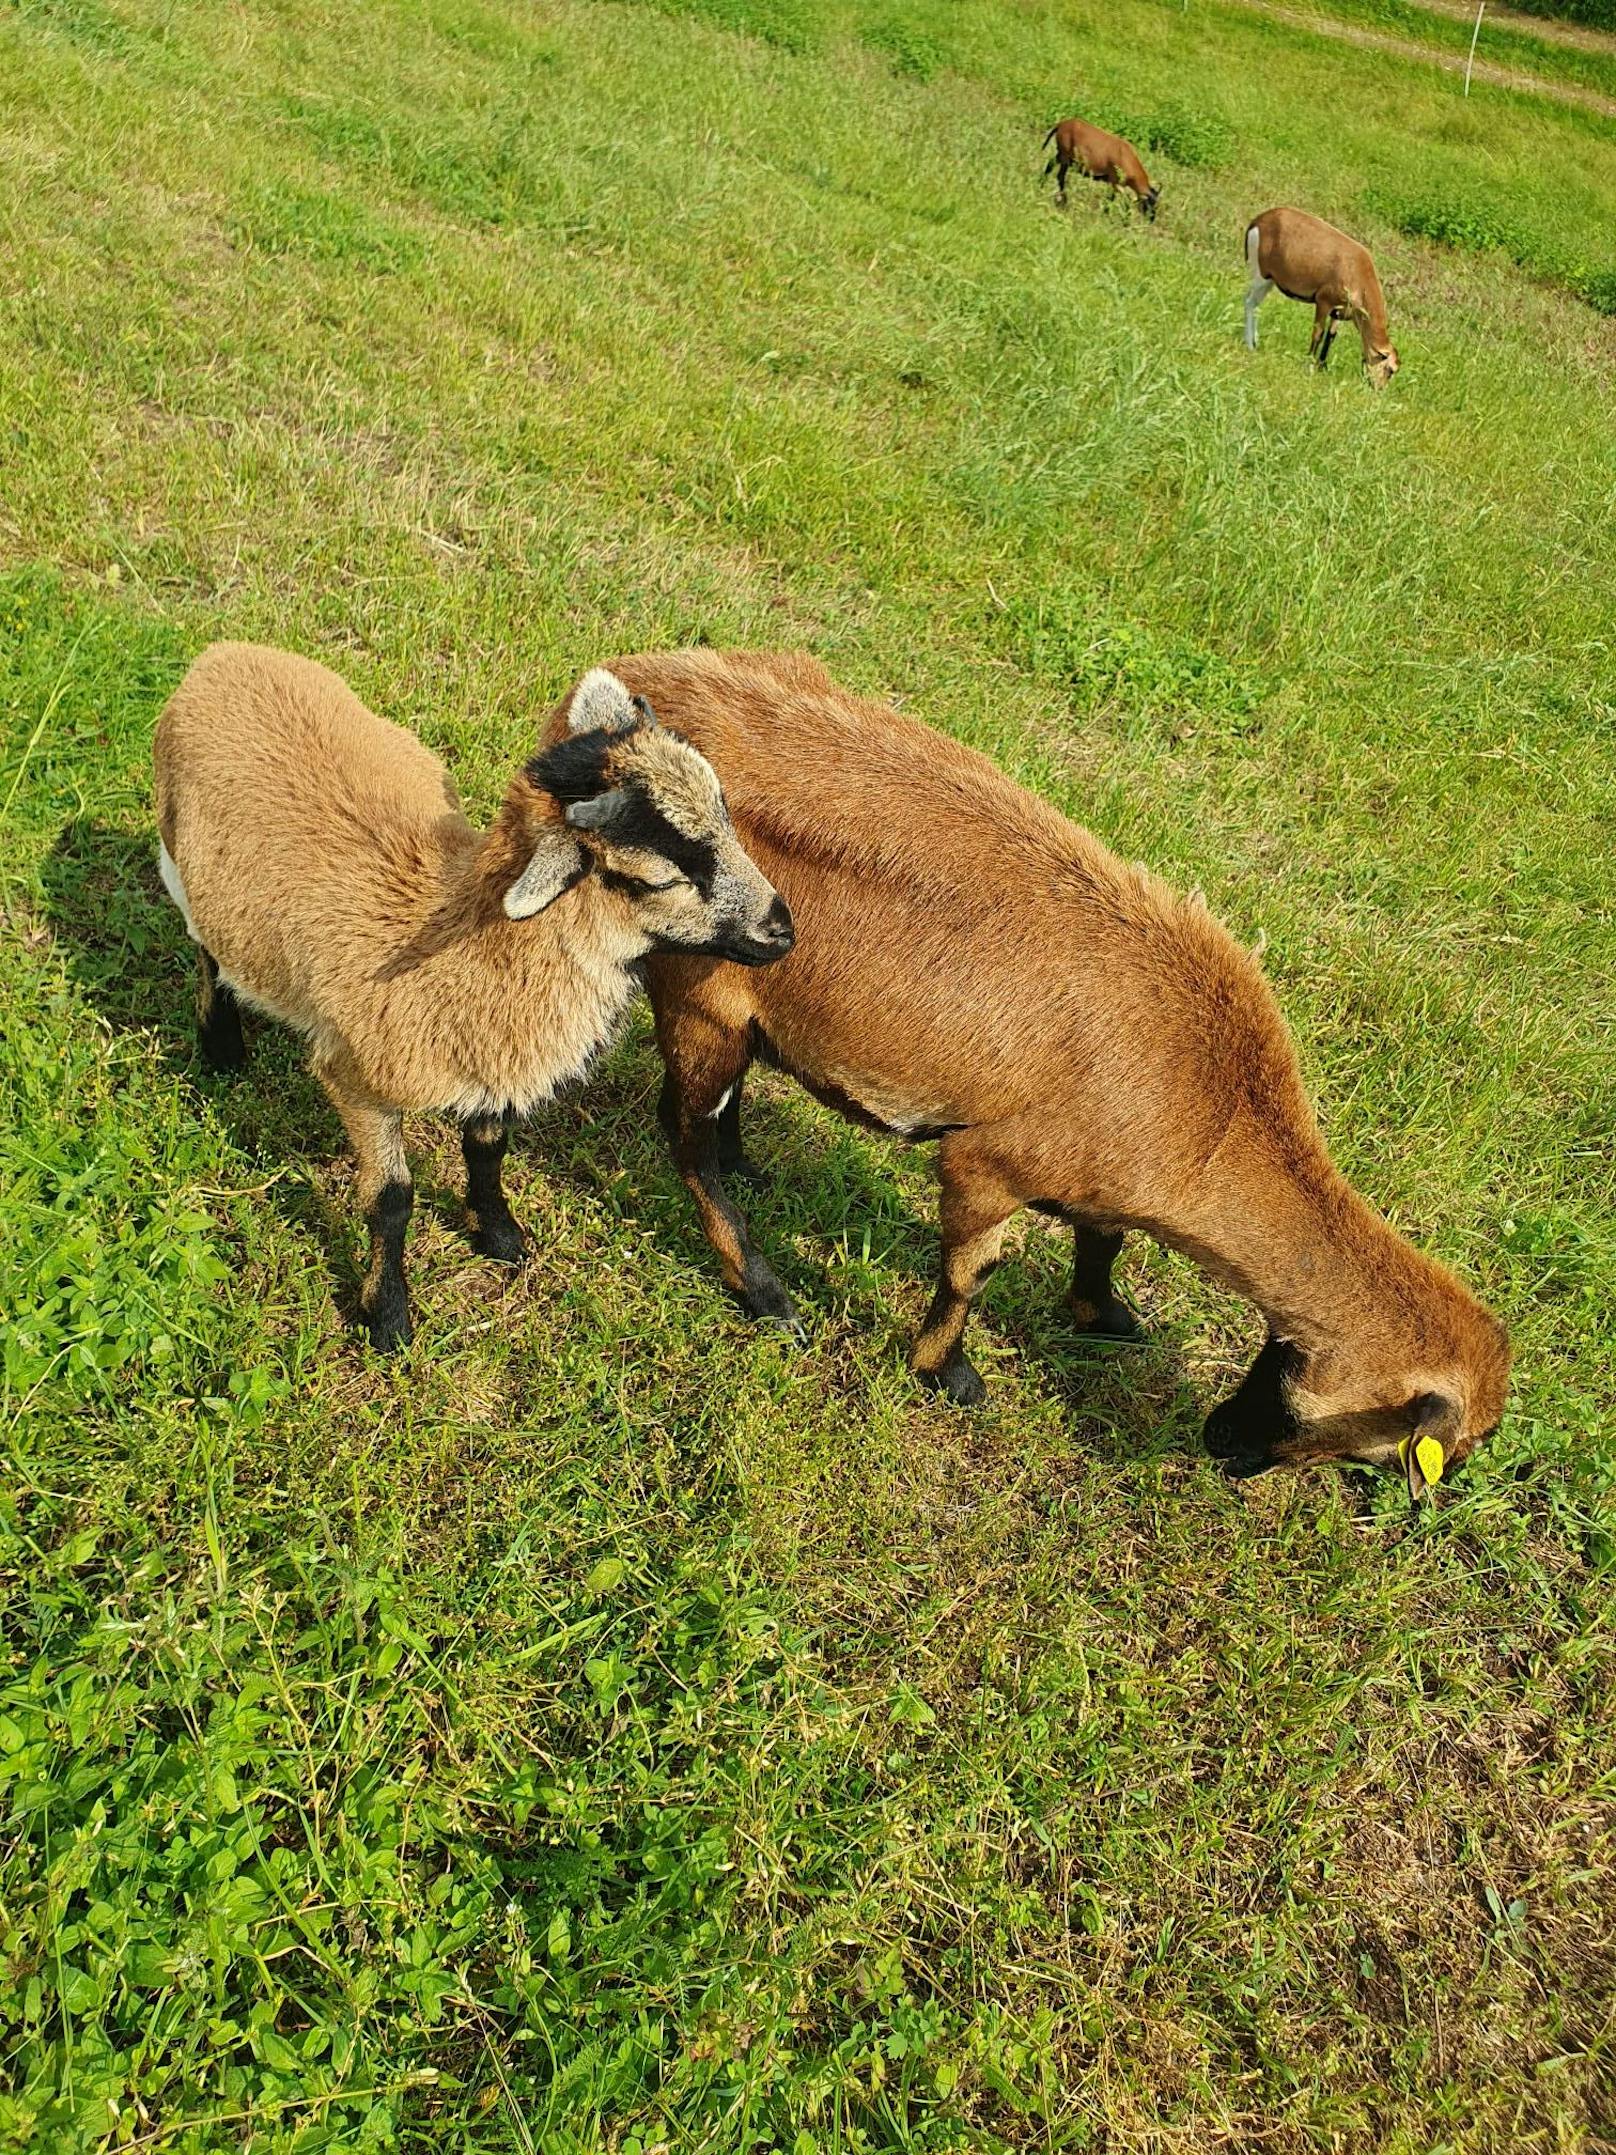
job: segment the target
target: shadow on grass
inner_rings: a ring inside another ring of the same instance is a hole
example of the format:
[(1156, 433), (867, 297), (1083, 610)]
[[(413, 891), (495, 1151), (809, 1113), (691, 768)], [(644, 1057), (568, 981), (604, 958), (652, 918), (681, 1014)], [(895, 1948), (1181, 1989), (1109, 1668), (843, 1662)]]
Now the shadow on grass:
[[(271, 1168), (293, 1163), (307, 1172), (274, 1182), (268, 1196), (286, 1223), (318, 1244), (344, 1321), (357, 1329), (360, 1223), (352, 1209), (323, 1195), (315, 1172), (344, 1151), (340, 1127), (293, 1033), (248, 1015), (250, 1062), (240, 1075), (216, 1076), (202, 1062), (195, 1033), (195, 951), (159, 882), (153, 838), (80, 817), (65, 824), (41, 869), (46, 915), (75, 986), (108, 1025), (153, 1039), (242, 1150)], [(831, 1120), (773, 1076), (752, 1082), (747, 1095), (748, 1144), (769, 1178), (763, 1189), (735, 1189), (759, 1242), (802, 1305), (812, 1331), (823, 1331), (828, 1277), (839, 1245), (849, 1261), (835, 1297), (872, 1324), (897, 1272), (913, 1282), (917, 1305), (932, 1291), (938, 1261), (935, 1218), (919, 1214), (897, 1171), (896, 1150)], [(1068, 1238), (1032, 1233), (1024, 1255), (1001, 1268), (972, 1324), (1044, 1366), (1086, 1449), (1115, 1462), (1155, 1452), (1197, 1449), (1197, 1418), (1169, 1339), (1124, 1348), (1081, 1340), (1064, 1322)], [(653, 1109), (661, 1073), (650, 1043), (641, 1037), (606, 1063), (584, 1091), (562, 1096), (516, 1134), (512, 1160), (571, 1186), (627, 1223), (645, 1227), (673, 1260), (717, 1282), (717, 1268), (663, 1144)], [(418, 1191), (453, 1233), (466, 1231), (462, 1192), (424, 1180)], [(798, 1238), (824, 1250), (824, 1263), (795, 1261)]]
[[(747, 1153), (764, 1174), (763, 1185), (727, 1184), (759, 1248), (796, 1300), (815, 1346), (824, 1346), (829, 1304), (838, 1305), (844, 1326), (895, 1329), (894, 1354), (905, 1355), (936, 1282), (939, 1250), (932, 1146), (917, 1150), (858, 1130), (819, 1108), (780, 1074), (755, 1069), (748, 1077), (743, 1111)], [(990, 1282), (967, 1333), (967, 1351), (993, 1341), (1041, 1368), (1084, 1450), (1112, 1465), (1166, 1453), (1198, 1453), (1206, 1403), (1197, 1400), (1185, 1376), (1172, 1332), (1142, 1310), (1145, 1340), (1134, 1345), (1087, 1339), (1073, 1330), (1065, 1308), (1071, 1264), (1071, 1235), (1029, 1224), (1024, 1250), (1009, 1256)], [(642, 1035), (604, 1066), (581, 1094), (566, 1095), (516, 1138), (512, 1155), (650, 1232), (659, 1247), (718, 1288), (718, 1265), (662, 1143), (654, 1111), (663, 1073), (653, 1045)], [(985, 1367), (991, 1399), (1002, 1395), (1005, 1376)], [(893, 1307), (898, 1279), (908, 1282), (908, 1314)], [(933, 1191), (922, 1198), (913, 1188), (917, 1159)], [(1125, 1253), (1119, 1273), (1125, 1293), (1132, 1268)]]
[(350, 1326), (357, 1324), (359, 1278), (354, 1219), (323, 1195), (312, 1173), (342, 1151), (343, 1135), (323, 1092), (305, 1068), (300, 1042), (280, 1027), (248, 1018), (251, 1060), (245, 1073), (221, 1076), (207, 1069), (196, 1042), (196, 953), (157, 875), (155, 838), (79, 817), (64, 825), (40, 870), (45, 913), (71, 980), (102, 1019), (117, 1031), (138, 1031), (158, 1044), (164, 1056), (245, 1153), (273, 1168), (295, 1162), (311, 1171), (302, 1177), (277, 1179), (265, 1195), (287, 1223), (314, 1239), (325, 1259), (340, 1313)]

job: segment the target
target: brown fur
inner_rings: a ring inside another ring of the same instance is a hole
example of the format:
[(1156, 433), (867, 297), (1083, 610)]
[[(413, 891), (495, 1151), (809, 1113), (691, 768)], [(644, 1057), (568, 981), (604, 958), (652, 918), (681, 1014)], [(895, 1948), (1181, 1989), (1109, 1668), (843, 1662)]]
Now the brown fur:
[(668, 1083), (663, 1118), (729, 1282), (757, 1313), (791, 1324), (791, 1303), (753, 1247), (721, 1174), (740, 1165), (735, 1088), (758, 1050), (861, 1122), (941, 1139), (943, 1276), (914, 1353), (915, 1367), (963, 1400), (981, 1392), (960, 1347), (969, 1301), (996, 1260), (1006, 1221), (1025, 1203), (1058, 1213), (1078, 1230), (1071, 1307), (1080, 1327), (1116, 1334), (1132, 1328), (1109, 1283), (1122, 1230), (1136, 1228), (1185, 1253), (1265, 1312), (1277, 1343), (1212, 1433), (1239, 1467), (1343, 1456), (1388, 1462), (1420, 1413), (1455, 1458), (1498, 1420), (1509, 1358), (1503, 1330), (1446, 1270), (1408, 1245), (1351, 1190), (1329, 1159), (1305, 1095), (1292, 1042), (1257, 964), (1205, 910), (1108, 850), (971, 750), (882, 705), (847, 693), (806, 656), (696, 651), (615, 661), (615, 670), (710, 757), (747, 848), (790, 901), (800, 934), (793, 956), (764, 972), (659, 956), (649, 974)]
[[(630, 968), (658, 941), (711, 942), (714, 905), (688, 885), (662, 894), (626, 888), (617, 878), (667, 866), (614, 843), (610, 831), (574, 828), (574, 814), (527, 770), (517, 775), (486, 835), (469, 825), (446, 769), (414, 735), (370, 713), (339, 677), (307, 659), (254, 646), (217, 644), (197, 659), (161, 717), (153, 744), (157, 819), (192, 934), (202, 946), (204, 1044), (236, 996), (308, 1034), (313, 1067), (341, 1117), (358, 1156), (360, 1200), (371, 1215), (390, 1186), (407, 1216), (409, 1182), (399, 1122), (402, 1110), (447, 1109), (463, 1118), (479, 1236), (508, 1259), (522, 1252), (497, 1182), (504, 1123), (581, 1074), (613, 1033), (636, 985)], [(682, 829), (712, 842), (729, 913), (759, 923), (779, 901), (736, 843), (710, 766), (664, 729), (635, 721), (619, 683), (611, 683), (607, 703), (620, 722), (598, 733), (598, 791), (636, 784)], [(530, 864), (554, 867), (544, 900), (516, 919), (507, 906)], [(372, 1281), (362, 1303), (374, 1315), (381, 1273), (393, 1277), (373, 1219)], [(555, 716), (564, 735), (573, 709), (570, 695)]]
[(1153, 219), (1160, 190), (1153, 186), (1137, 151), (1128, 140), (1077, 118), (1070, 118), (1055, 125), (1044, 138), (1043, 148), (1055, 143), (1055, 153), (1045, 168), (1044, 177), (1057, 170), (1059, 196), (1065, 200), (1068, 172), (1074, 167), (1086, 177), (1109, 184), (1113, 201), (1123, 187), (1134, 193), (1145, 213)]
[(1327, 363), (1337, 321), (1351, 320), (1360, 332), (1365, 367), (1374, 385), (1383, 386), (1399, 368), (1398, 355), (1390, 340), (1386, 306), (1373, 259), (1359, 242), (1314, 216), (1295, 209), (1276, 206), (1252, 221), (1246, 231), (1246, 252), (1253, 279), (1247, 302), (1247, 344), (1256, 348), (1255, 310), (1273, 286), (1290, 298), (1312, 303), (1316, 311), (1309, 352), (1321, 367)]

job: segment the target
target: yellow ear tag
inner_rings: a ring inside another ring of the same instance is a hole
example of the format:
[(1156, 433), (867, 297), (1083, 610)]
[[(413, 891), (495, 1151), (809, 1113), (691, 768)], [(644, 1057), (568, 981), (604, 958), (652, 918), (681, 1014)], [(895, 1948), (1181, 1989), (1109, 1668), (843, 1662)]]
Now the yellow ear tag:
[(1411, 1443), (1413, 1445), (1415, 1459), (1427, 1485), (1433, 1485), (1441, 1480), (1445, 1464), (1445, 1454), (1440, 1441), (1426, 1434), (1416, 1440), (1406, 1436), (1399, 1440), (1397, 1451), (1400, 1463), (1407, 1467)]
[(1445, 1463), (1445, 1454), (1440, 1441), (1428, 1435), (1418, 1438), (1415, 1444), (1415, 1458), (1429, 1485), (1441, 1481)]

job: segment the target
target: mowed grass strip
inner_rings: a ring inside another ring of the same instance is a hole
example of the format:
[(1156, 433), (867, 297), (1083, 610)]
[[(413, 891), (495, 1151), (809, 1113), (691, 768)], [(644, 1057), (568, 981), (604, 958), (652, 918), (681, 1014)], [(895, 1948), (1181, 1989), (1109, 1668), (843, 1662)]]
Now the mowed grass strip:
[[(1523, 105), (1506, 134), (1423, 71), (1211, 10), (947, 8), (391, 6), (358, 64), (347, 12), (35, 0), (0, 19), (0, 548), (5, 1395), (1, 2123), (25, 2146), (1592, 2148), (1612, 2132), (1611, 1294), (1612, 328), (1506, 264), (1426, 249), (1364, 211), (1370, 192), (1454, 175), (1570, 251), (1607, 229), (1614, 154), (1576, 116)], [(973, 1420), (921, 1397), (902, 1368), (934, 1259), (928, 1160), (862, 1139), (771, 1081), (751, 1113), (775, 1185), (752, 1214), (813, 1327), (798, 1357), (734, 1316), (653, 1129), (657, 1067), (644, 1031), (518, 1144), (511, 1181), (538, 1255), (509, 1285), (465, 1246), (452, 1132), (416, 1127), (418, 1347), (382, 1366), (350, 1334), (358, 1258), (341, 1138), (291, 1041), (262, 1029), (242, 1081), (209, 1080), (192, 1050), (185, 938), (156, 887), (146, 779), (151, 722), (194, 649), (222, 633), (309, 649), (434, 742), (482, 812), (570, 677), (609, 651), (691, 640), (810, 644), (853, 683), (903, 697), (1260, 937), (1342, 1162), (1403, 1226), (1466, 1270), (1517, 1331), (1515, 1406), (1490, 1450), (1417, 1521), (1390, 1487), (1319, 1478), (1228, 1488), (1199, 1455), (1199, 1421), (1255, 1344), (1252, 1319), (1156, 1252), (1126, 1264), (1153, 1340), (1131, 1356), (1078, 1347), (1060, 1323), (1065, 1246), (1035, 1228), (986, 1294), (979, 1336), (993, 1403)], [(1243, 218), (1287, 196), (1353, 222), (1380, 255), (1406, 371), (1385, 397), (1305, 368), (1306, 310), (1270, 303), (1255, 359), (1238, 346)], [(1042, 127), (1091, 101), (1177, 130), (1156, 231), (1040, 194)]]

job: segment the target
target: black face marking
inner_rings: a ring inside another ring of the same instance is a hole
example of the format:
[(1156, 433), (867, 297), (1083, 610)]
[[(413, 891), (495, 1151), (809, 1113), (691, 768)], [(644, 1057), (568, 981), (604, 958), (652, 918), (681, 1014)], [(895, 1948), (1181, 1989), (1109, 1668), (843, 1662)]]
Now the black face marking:
[(565, 805), (592, 799), (608, 790), (607, 759), (613, 744), (613, 736), (602, 728), (568, 736), (531, 759), (525, 768), (530, 781)]
[(1208, 1452), (1223, 1462), (1228, 1472), (1238, 1478), (1259, 1473), (1275, 1463), (1275, 1449), (1297, 1432), (1298, 1422), (1284, 1394), (1285, 1381), (1301, 1372), (1302, 1356), (1294, 1344), (1270, 1336), (1236, 1393), (1216, 1407), (1205, 1425), (1204, 1438)]
[(640, 784), (631, 781), (627, 787), (628, 799), (605, 833), (613, 847), (646, 851), (666, 860), (693, 884), (704, 899), (710, 898), (717, 874), (717, 851), (709, 841), (688, 836), (677, 828)]

